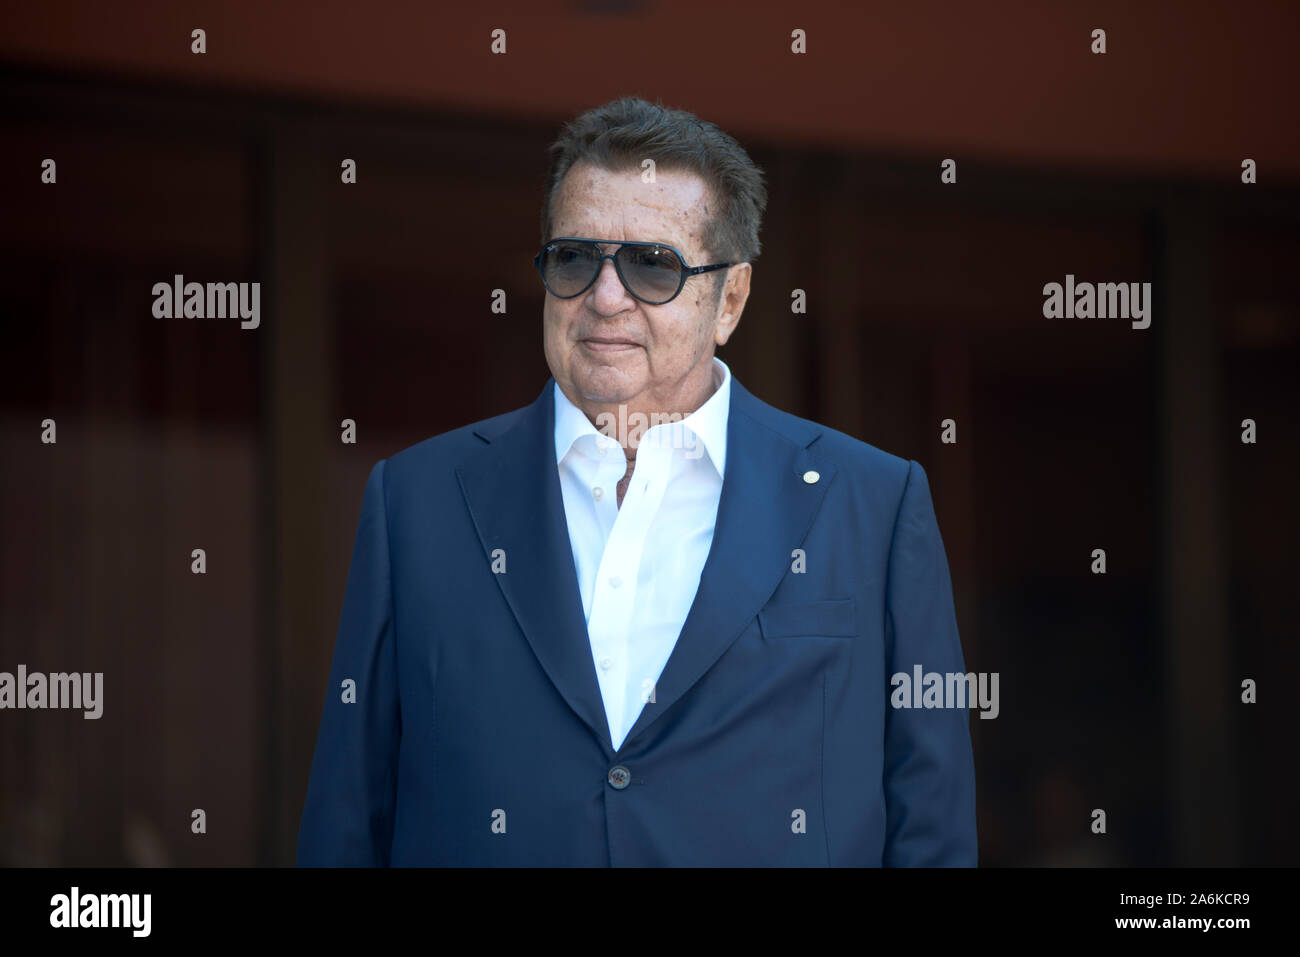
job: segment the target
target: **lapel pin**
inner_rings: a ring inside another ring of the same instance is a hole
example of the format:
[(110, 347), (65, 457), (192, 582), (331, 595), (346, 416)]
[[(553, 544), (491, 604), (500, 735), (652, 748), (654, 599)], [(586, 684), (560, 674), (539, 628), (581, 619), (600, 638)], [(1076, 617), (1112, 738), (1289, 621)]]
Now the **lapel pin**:
[(820, 477), (819, 473), (814, 470), (804, 472), (802, 477), (804, 482), (811, 485), (816, 483), (819, 481)]

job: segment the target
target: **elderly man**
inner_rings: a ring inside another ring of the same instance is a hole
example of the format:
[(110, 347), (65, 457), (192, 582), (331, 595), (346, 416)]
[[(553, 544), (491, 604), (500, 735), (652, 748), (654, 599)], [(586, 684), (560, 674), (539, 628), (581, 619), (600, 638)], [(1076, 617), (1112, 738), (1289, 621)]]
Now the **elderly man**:
[(922, 466), (768, 406), (745, 390), (713, 352), (734, 334), (748, 296), (766, 196), (761, 173), (731, 136), (689, 114), (625, 97), (577, 117), (554, 144), (537, 269), (546, 291), (542, 339), (552, 377), (531, 405), (424, 441), (374, 465), (367, 484), (299, 838), (299, 864), (670, 866), (973, 865), (976, 861), (973, 764), (967, 709), (891, 707), (891, 675), (964, 672), (947, 564)]

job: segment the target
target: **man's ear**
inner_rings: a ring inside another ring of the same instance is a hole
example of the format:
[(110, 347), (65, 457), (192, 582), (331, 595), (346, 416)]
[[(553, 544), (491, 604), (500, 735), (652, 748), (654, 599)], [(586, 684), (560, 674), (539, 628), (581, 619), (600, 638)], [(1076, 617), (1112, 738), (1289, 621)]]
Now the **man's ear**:
[(720, 346), (726, 343), (738, 324), (749, 295), (752, 267), (750, 263), (744, 262), (728, 269), (719, 304), (719, 312), (715, 324), (715, 343)]

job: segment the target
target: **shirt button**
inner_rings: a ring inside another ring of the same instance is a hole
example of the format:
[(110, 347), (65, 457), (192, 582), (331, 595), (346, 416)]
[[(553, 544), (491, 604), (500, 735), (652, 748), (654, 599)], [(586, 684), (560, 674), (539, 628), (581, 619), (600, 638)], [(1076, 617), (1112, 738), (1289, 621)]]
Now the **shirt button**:
[(630, 782), (630, 771), (624, 766), (620, 765), (614, 767), (609, 771), (607, 779), (609, 785), (615, 789), (620, 790), (625, 789)]
[(613, 666), (613, 658), (606, 656), (600, 659), (599, 663), (601, 668), (607, 670)]
[(618, 576), (615, 576), (609, 579), (609, 583), (611, 587), (616, 589), (620, 587), (623, 582), (622, 578)]
[(593, 487), (592, 492), (594, 499), (599, 500), (604, 496), (603, 488), (599, 487)]

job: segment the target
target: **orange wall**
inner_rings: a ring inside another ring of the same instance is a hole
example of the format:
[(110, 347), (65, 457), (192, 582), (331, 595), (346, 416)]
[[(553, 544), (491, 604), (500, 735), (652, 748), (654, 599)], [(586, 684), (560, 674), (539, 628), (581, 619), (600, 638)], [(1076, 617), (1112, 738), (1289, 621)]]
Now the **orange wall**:
[[(849, 146), (872, 151), (1033, 165), (1090, 167), (1233, 180), (1244, 156), (1259, 162), (1261, 184), (1300, 179), (1297, 125), (1289, 104), (1300, 85), (1300, 3), (1259, 0), (1195, 3), (1186, 0), (1016, 3), (699, 3), (688, 0), (520, 3), (503, 5), (388, 2), (206, 0), (187, 3), (85, 0), (6, 4), (0, 19), (0, 62), (233, 88), (531, 118), (550, 123), (623, 92), (635, 92), (713, 119), (744, 140)], [(496, 26), (507, 29), (508, 55), (489, 54), (489, 33)], [(208, 54), (191, 55), (188, 35), (195, 26), (208, 31)], [(797, 26), (808, 31), (808, 55), (791, 55), (789, 34)], [(1090, 31), (1107, 29), (1109, 53), (1090, 54)]]

